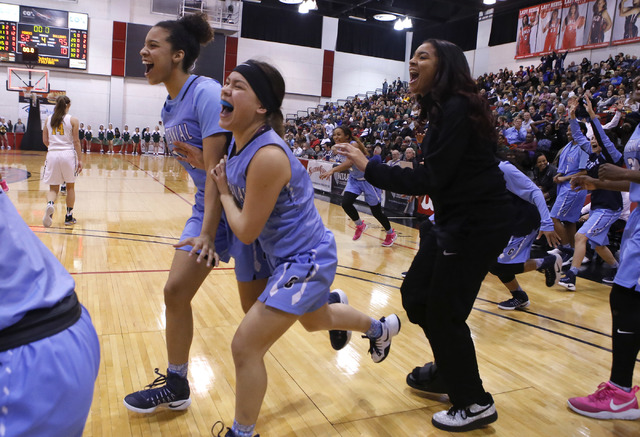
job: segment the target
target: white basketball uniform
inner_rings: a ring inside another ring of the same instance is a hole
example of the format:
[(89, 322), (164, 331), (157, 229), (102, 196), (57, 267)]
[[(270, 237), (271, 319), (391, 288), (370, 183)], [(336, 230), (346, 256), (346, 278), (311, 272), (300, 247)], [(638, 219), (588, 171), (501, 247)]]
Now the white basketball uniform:
[(51, 116), (47, 117), (46, 123), (46, 127), (48, 134), (49, 143), (43, 175), (43, 182), (49, 185), (59, 185), (65, 182), (74, 184), (76, 176), (77, 159), (72, 132), (71, 115), (66, 114), (63, 119), (62, 123), (55, 129), (51, 127)]

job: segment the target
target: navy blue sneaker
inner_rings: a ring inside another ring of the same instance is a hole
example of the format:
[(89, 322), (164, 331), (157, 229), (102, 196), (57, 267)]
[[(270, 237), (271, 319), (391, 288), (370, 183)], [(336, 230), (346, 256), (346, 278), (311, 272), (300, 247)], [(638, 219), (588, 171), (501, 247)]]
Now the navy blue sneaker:
[[(349, 342), (352, 335), (352, 331), (340, 330), (330, 330), (329, 333), (331, 345), (334, 350), (340, 350), (344, 348)], [(345, 292), (339, 289), (335, 289), (330, 293), (328, 301), (329, 304), (340, 303), (344, 304), (348, 304), (348, 299)]]
[(602, 282), (606, 284), (613, 284), (617, 273), (618, 268), (612, 268), (607, 276), (606, 276), (602, 278)]
[[(212, 426), (211, 431), (211, 435), (214, 437), (221, 437), (221, 433), (224, 431), (225, 427), (224, 422), (220, 421), (216, 421)], [(231, 428), (227, 427), (226, 426), (227, 431), (224, 436), (225, 437), (236, 437), (236, 435), (232, 430)], [(216, 435), (215, 433), (218, 425), (222, 425), (220, 430)], [(260, 437), (258, 433), (253, 437)]]
[(124, 399), (124, 404), (129, 410), (140, 413), (152, 413), (159, 407), (167, 407), (168, 409), (177, 411), (187, 409), (191, 403), (190, 394), (190, 390), (188, 380), (173, 372), (167, 372), (167, 376), (160, 373), (157, 367), (154, 371), (158, 376), (146, 389), (129, 394)]
[(563, 259), (559, 254), (555, 253), (543, 258), (543, 262), (538, 270), (545, 274), (545, 283), (547, 287), (551, 287), (557, 283), (560, 278), (562, 271)]

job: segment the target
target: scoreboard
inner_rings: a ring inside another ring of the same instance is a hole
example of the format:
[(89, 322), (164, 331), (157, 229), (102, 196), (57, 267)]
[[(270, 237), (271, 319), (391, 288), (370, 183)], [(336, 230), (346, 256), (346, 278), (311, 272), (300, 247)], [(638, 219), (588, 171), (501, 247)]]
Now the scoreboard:
[(37, 66), (58, 67), (81, 69), (87, 69), (88, 21), (88, 14), (41, 8), (0, 3), (0, 62), (24, 63), (22, 58), (23, 53), (32, 51), (35, 46), (38, 50), (38, 59)]

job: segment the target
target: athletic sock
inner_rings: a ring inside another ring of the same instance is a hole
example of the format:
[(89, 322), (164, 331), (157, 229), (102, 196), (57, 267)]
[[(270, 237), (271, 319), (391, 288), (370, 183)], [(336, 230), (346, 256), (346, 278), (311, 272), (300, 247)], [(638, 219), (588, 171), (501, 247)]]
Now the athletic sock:
[(607, 264), (612, 268), (618, 268), (619, 266), (619, 262), (617, 261), (616, 260), (614, 264)]
[(544, 259), (540, 258), (536, 258), (538, 259), (534, 259), (534, 261), (536, 265), (536, 269), (539, 269), (543, 263), (544, 261)]
[(358, 226), (362, 225), (363, 221), (362, 223), (362, 219), (357, 219), (359, 220), (355, 221), (355, 224)]
[(510, 291), (510, 292), (514, 298), (525, 301), (528, 300), (528, 297), (525, 291), (519, 286), (518, 287), (516, 290)]
[(240, 425), (234, 418), (234, 422), (232, 427), (232, 431), (236, 437), (253, 437), (253, 433), (255, 428), (255, 424), (251, 425)]
[(187, 378), (188, 366), (188, 362), (183, 364), (178, 365), (170, 363), (168, 365), (168, 371), (177, 374), (183, 378)]
[(374, 339), (378, 338), (382, 336), (382, 323), (378, 320), (376, 320), (372, 318), (371, 320), (371, 324), (369, 329), (365, 334), (368, 338), (372, 338)]
[(66, 208), (67, 212), (66, 214), (69, 216), (73, 214), (72, 213), (73, 208), (68, 207)]
[(612, 385), (622, 390), (623, 390), (628, 393), (631, 392), (631, 387), (624, 387), (615, 383), (611, 381), (609, 381)]
[(47, 205), (54, 205), (54, 202), (53, 201), (49, 201), (48, 200)]
[(573, 266), (568, 270), (570, 271), (575, 275), (579, 274), (578, 273), (578, 268)]
[(395, 232), (393, 228), (391, 228), (387, 231), (386, 232), (387, 235), (391, 234)]

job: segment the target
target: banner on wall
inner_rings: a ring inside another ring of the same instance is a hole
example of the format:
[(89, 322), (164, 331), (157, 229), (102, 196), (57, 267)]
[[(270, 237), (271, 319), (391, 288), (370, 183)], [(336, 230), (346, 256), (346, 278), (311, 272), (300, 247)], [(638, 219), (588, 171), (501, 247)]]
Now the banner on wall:
[(516, 59), (530, 57), (539, 52), (538, 51), (537, 36), (539, 27), (538, 25), (540, 8), (538, 5), (530, 8), (520, 10), (519, 14), (518, 31), (516, 49)]
[(591, 49), (605, 47), (609, 45), (611, 41), (613, 22), (611, 17), (615, 15), (617, 1), (607, 0), (594, 0), (588, 2), (585, 31), (584, 49)]
[(515, 59), (543, 56), (554, 51), (559, 52), (585, 50), (638, 42), (640, 37), (638, 18), (640, 17), (640, 0), (558, 0), (519, 10)]
[(589, 0), (563, 0), (561, 41), (560, 48), (563, 51), (576, 51), (582, 49), (585, 40), (585, 35), (587, 11), (589, 6)]
[(636, 0), (618, 0), (618, 6), (615, 12), (615, 16), (613, 20), (612, 44), (616, 45), (632, 43), (640, 41), (640, 36), (638, 30), (638, 18), (640, 15), (640, 1)]
[(554, 1), (540, 5), (540, 20), (539, 29), (537, 37), (537, 43), (540, 50), (536, 55), (545, 55), (558, 50), (562, 23), (562, 11), (563, 1)]

